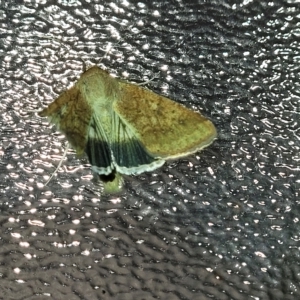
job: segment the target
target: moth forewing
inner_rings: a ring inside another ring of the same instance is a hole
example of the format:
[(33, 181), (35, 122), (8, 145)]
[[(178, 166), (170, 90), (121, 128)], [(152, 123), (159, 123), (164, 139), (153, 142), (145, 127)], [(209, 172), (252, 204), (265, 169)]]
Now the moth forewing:
[(51, 123), (55, 124), (66, 136), (71, 145), (75, 148), (77, 154), (80, 155), (85, 151), (85, 147), (87, 142), (89, 127), (91, 119), (92, 113), (91, 107), (88, 104), (80, 91), (76, 86), (75, 86), (70, 89), (66, 91), (61, 95), (53, 102), (49, 106), (39, 113), (40, 116), (47, 116)]
[(200, 114), (188, 109), (184, 106), (144, 88), (131, 84), (120, 82), (121, 90), (121, 98), (114, 103), (114, 109), (127, 126), (129, 127), (148, 152), (155, 157), (160, 158), (167, 159), (179, 157), (187, 155), (202, 149), (212, 143), (216, 136), (216, 130), (213, 123)]

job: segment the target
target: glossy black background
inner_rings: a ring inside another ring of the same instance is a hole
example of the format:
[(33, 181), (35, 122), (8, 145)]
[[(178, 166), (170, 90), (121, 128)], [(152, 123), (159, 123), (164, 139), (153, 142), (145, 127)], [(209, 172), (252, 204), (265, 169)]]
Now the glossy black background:
[[(299, 3), (288, 1), (146, 1), (34, 1), (0, 1), (0, 129), (0, 294), (3, 299), (270, 299), (299, 299), (300, 264), (299, 187), (299, 112), (300, 12)], [(155, 172), (126, 178), (123, 193), (116, 195), (103, 195), (101, 187), (93, 183), (86, 157), (79, 158), (70, 150), (60, 170), (47, 187), (42, 186), (60, 161), (65, 145), (65, 138), (36, 113), (74, 83), (85, 68), (95, 64), (104, 67), (116, 76), (139, 83), (154, 77), (147, 87), (204, 114), (214, 122), (219, 132), (219, 139), (203, 152), (167, 164)]]

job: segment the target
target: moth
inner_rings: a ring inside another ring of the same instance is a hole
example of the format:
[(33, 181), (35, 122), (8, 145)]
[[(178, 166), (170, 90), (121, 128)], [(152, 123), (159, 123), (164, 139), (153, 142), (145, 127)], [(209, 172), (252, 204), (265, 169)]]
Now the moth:
[(67, 139), (78, 155), (86, 153), (94, 173), (98, 174), (107, 186), (107, 190), (111, 192), (121, 187), (121, 174), (134, 175), (147, 171), (152, 171), (162, 166), (166, 160), (182, 157), (198, 151), (210, 145), (217, 136), (216, 129), (212, 122), (199, 113), (191, 110), (182, 105), (138, 85), (114, 78), (107, 71), (95, 66), (84, 72), (74, 86), (64, 92), (53, 102), (38, 114), (43, 117), (48, 117), (51, 123), (55, 124), (60, 131), (64, 133)]

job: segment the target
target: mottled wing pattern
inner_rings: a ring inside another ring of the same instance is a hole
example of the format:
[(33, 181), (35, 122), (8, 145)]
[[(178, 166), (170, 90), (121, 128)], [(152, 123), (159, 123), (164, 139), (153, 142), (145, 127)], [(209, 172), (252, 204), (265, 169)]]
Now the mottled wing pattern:
[(128, 129), (132, 131), (135, 136), (149, 153), (154, 157), (165, 159), (169, 159), (184, 156), (202, 149), (212, 143), (216, 136), (216, 130), (212, 122), (200, 114), (189, 109), (169, 99), (144, 88), (131, 84), (119, 81), (120, 91), (121, 98), (113, 104), (113, 108), (115, 112), (123, 121)]

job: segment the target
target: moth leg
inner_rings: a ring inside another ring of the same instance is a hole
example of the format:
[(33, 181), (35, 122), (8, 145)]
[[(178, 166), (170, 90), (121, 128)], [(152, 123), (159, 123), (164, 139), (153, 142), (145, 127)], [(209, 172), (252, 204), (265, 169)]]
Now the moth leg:
[(44, 185), (47, 186), (50, 181), (51, 181), (53, 177), (57, 172), (61, 166), (63, 161), (64, 160), (69, 149), (69, 143), (67, 143), (67, 144), (62, 157), (58, 165), (55, 170), (51, 175)]

